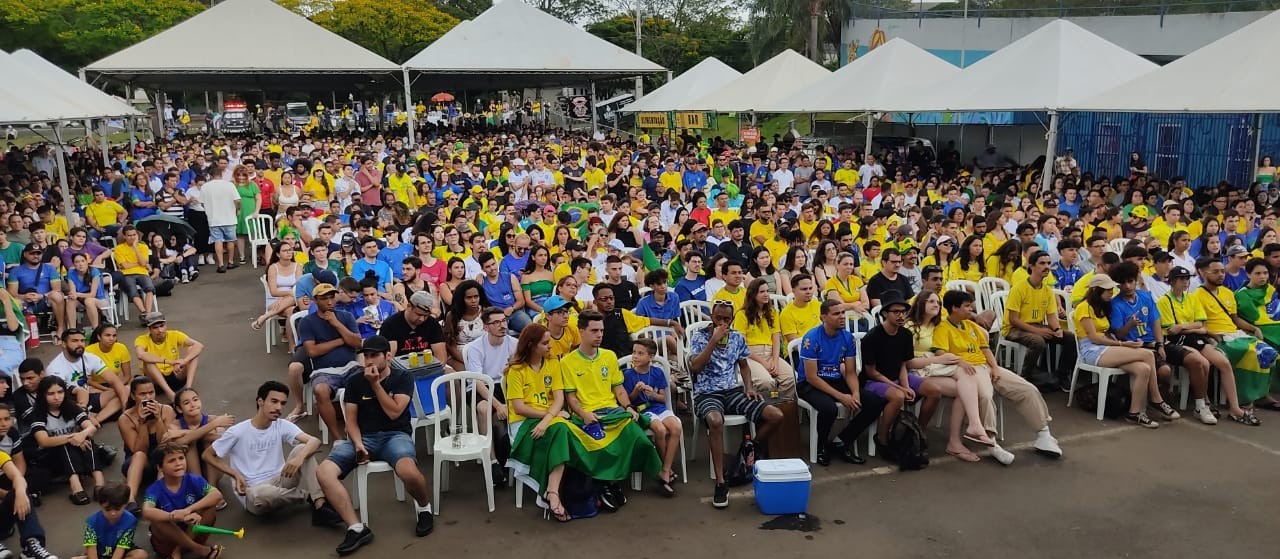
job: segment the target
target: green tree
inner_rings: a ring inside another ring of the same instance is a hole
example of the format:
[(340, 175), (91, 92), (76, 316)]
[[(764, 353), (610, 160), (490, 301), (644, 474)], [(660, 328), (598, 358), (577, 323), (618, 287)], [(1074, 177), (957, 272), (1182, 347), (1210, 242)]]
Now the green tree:
[(312, 21), (388, 59), (398, 63), (405, 61), (430, 44), (459, 23), (457, 18), (443, 11), (429, 0), (335, 0), (330, 8), (311, 15)]
[(755, 62), (759, 63), (788, 48), (802, 53), (816, 62), (822, 63), (827, 54), (837, 52), (841, 43), (841, 29), (851, 18), (873, 16), (878, 13), (891, 14), (909, 9), (912, 4), (909, 0), (874, 0), (870, 3), (851, 0), (751, 0), (747, 25), (752, 57)]
[(493, 4), (492, 0), (434, 0), (434, 2), (440, 9), (461, 20), (466, 20), (473, 19), (481, 13), (490, 8)]
[(0, 0), (0, 49), (11, 50), (29, 48), (55, 63), (72, 71), (152, 36), (202, 11), (206, 6), (190, 0)]
[[(558, 18), (571, 23), (577, 23), (600, 20), (610, 12), (603, 0), (528, 0), (528, 3)], [(523, 1), (521, 0), (505, 0), (509, 1)]]
[[(642, 14), (652, 14), (643, 20), (641, 32), (643, 56), (678, 75), (708, 57), (715, 57), (742, 72), (752, 67), (746, 48), (746, 35), (739, 22), (727, 14), (732, 12), (726, 0), (648, 0), (642, 6)], [(635, 12), (625, 12), (586, 26), (587, 31), (629, 51), (635, 49)], [(651, 75), (646, 81), (646, 89), (650, 90), (664, 82), (665, 78)]]

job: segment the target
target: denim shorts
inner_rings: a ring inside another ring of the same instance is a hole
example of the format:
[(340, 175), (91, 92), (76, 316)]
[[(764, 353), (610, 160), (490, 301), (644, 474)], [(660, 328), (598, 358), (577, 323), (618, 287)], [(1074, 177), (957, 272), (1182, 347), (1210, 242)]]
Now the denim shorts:
[(236, 240), (236, 225), (228, 225), (224, 226), (210, 226), (210, 242), (232, 242)]
[(1079, 339), (1079, 359), (1084, 363), (1093, 366), (1097, 366), (1100, 359), (1103, 354), (1108, 348), (1108, 346), (1099, 345), (1085, 338)]
[[(385, 432), (362, 433), (362, 441), (371, 461), (382, 461), (394, 466), (400, 459), (407, 458), (416, 461), (416, 449), (413, 441), (409, 434), (397, 431), (383, 431)], [(340, 477), (344, 477), (357, 467), (355, 446), (348, 440), (342, 440), (335, 444), (327, 460), (337, 464), (341, 473)]]

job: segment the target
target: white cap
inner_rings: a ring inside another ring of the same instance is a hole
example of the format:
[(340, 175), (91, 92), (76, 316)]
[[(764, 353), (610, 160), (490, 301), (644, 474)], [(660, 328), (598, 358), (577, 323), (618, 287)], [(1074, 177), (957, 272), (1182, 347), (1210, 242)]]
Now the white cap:
[(520, 158), (516, 158), (511, 161), (512, 166), (524, 166), (527, 164)]

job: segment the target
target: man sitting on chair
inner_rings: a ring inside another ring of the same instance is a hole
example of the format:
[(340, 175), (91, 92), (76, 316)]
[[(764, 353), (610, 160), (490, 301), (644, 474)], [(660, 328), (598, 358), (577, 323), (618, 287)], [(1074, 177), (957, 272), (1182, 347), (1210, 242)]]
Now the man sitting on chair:
[[(1051, 269), (1050, 256), (1046, 251), (1037, 251), (1029, 257), (1028, 280), (1016, 282), (1010, 289), (1005, 307), (1002, 335), (1008, 340), (1026, 347), (1026, 354), (1022, 364), (1023, 376), (1043, 384), (1056, 383), (1064, 387), (1069, 384), (1072, 370), (1076, 361), (1076, 341), (1074, 335), (1063, 329), (1058, 317), (1059, 309), (1058, 300), (1047, 280)], [(1040, 359), (1049, 344), (1060, 347), (1061, 354), (1055, 374), (1051, 375), (1039, 367)]]
[(21, 264), (10, 269), (7, 285), (10, 294), (21, 302), (24, 312), (34, 315), (53, 313), (57, 327), (57, 333), (64, 329), (65, 312), (64, 308), (65, 298), (62, 292), (60, 276), (53, 265), (42, 263), (43, 249), (33, 244), (23, 247)]
[[(801, 366), (798, 370), (797, 394), (815, 410), (818, 440), (818, 464), (825, 466), (830, 463), (830, 452), (836, 452), (846, 463), (863, 464), (866, 460), (856, 453), (856, 442), (861, 433), (874, 423), (886, 406), (885, 398), (871, 392), (862, 393), (858, 379), (855, 339), (846, 328), (845, 312), (840, 310), (842, 302), (832, 299), (823, 302), (820, 308), (821, 323), (804, 334), (799, 353)], [(830, 432), (838, 416), (838, 404), (844, 406), (853, 417), (836, 439), (831, 439)]]

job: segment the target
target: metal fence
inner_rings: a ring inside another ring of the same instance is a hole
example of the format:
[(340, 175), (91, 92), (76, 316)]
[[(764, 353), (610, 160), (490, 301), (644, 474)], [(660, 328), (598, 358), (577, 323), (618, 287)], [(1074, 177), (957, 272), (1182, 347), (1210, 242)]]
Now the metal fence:
[(1064, 0), (1048, 1), (1032, 6), (1008, 6), (1001, 2), (989, 0), (974, 0), (940, 4), (926, 10), (923, 3), (916, 3), (913, 8), (892, 7), (879, 0), (856, 0), (852, 2), (855, 18), (880, 19), (933, 18), (958, 18), (966, 17), (980, 20), (987, 17), (996, 18), (1047, 17), (1063, 18), (1095, 16), (1154, 15), (1264, 11), (1280, 9), (1280, 0), (1208, 0), (1183, 2), (1163, 0)]

